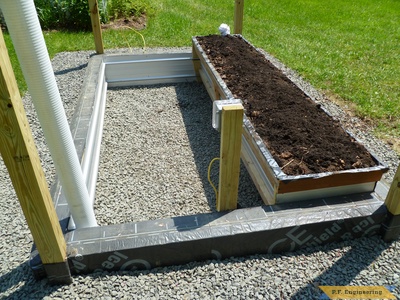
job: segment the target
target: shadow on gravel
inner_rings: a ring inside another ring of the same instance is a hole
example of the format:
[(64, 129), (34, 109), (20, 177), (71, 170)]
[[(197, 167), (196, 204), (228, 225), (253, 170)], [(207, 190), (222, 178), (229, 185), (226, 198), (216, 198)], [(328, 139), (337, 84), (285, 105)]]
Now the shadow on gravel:
[[(220, 135), (212, 126), (212, 101), (202, 83), (189, 83), (185, 84), (179, 84), (175, 85), (176, 94), (178, 103), (193, 154), (195, 163), (204, 188), (208, 203), (212, 211), (216, 211), (216, 196), (207, 178), (208, 168), (212, 159), (220, 156)], [(243, 208), (248, 207), (261, 206), (263, 202), (248, 173), (243, 164), (241, 164), (240, 179), (238, 199), (238, 207)], [(210, 177), (217, 189), (218, 187), (218, 178), (219, 164), (216, 160), (211, 167)]]
[(62, 69), (64, 70), (54, 72), (54, 73), (56, 76), (59, 75), (63, 75), (71, 72), (78, 71), (87, 67), (88, 64), (86, 63), (84, 64), (82, 64), (76, 67), (67, 69)]
[[(49, 295), (60, 287), (55, 285), (53, 286), (49, 285), (48, 281), (49, 280), (45, 279), (38, 281), (34, 278), (32, 271), (29, 266), (28, 262), (26, 262), (9, 271), (10, 272), (0, 276), (0, 299), (20, 300), (23, 299), (43, 299), (44, 297)], [(9, 294), (6, 293), (10, 290), (14, 290)]]
[[(367, 286), (374, 285), (369, 282), (382, 282), (381, 286), (391, 286), (393, 283), (390, 278), (393, 274), (381, 269), (379, 265), (373, 266), (375, 260), (387, 249), (391, 246), (391, 243), (386, 243), (377, 235), (372, 237), (368, 237), (336, 243), (329, 244), (325, 246), (319, 247), (305, 253), (303, 249), (288, 255), (297, 255), (300, 253), (308, 254), (321, 251), (333, 251), (337, 248), (338, 256), (342, 255), (333, 265), (318, 276), (314, 278), (310, 278), (310, 282), (292, 295), (290, 299), (327, 299), (324, 293), (320, 290), (319, 286), (339, 286), (358, 285)], [(344, 255), (340, 254), (343, 248), (351, 247)], [(367, 274), (363, 275), (361, 271), (369, 269)], [(362, 282), (358, 284), (353, 281), (359, 276), (357, 282)], [(362, 278), (366, 279), (363, 282)], [(384, 279), (382, 275), (386, 276)]]

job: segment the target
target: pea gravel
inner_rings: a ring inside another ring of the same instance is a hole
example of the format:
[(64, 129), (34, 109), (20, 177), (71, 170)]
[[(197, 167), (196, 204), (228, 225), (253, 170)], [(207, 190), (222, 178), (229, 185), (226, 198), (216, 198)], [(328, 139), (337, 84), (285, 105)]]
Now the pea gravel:
[[(106, 272), (74, 277), (72, 285), (60, 286), (49, 286), (46, 278), (36, 282), (28, 265), (32, 239), (4, 164), (0, 159), (0, 299), (249, 299), (319, 299), (322, 294), (317, 285), (358, 285), (365, 286), (378, 285), (393, 286), (395, 295), (400, 297), (400, 242), (385, 243), (378, 237), (364, 238), (305, 249), (282, 255), (254, 255), (246, 257), (238, 257), (217, 261), (194, 262), (184, 265), (159, 268), (148, 271), (138, 271), (111, 273)], [(203, 87), (197, 83), (140, 87), (136, 89), (110, 89), (108, 97), (95, 209), (98, 222), (102, 225), (213, 211), (215, 207), (214, 192), (206, 180), (208, 164), (212, 158), (218, 156), (218, 134), (210, 128), (210, 101)], [(67, 117), (71, 119), (85, 76), (85, 69), (92, 52), (59, 53), (53, 60), (53, 65)], [(371, 135), (370, 128), (355, 117), (317, 93), (315, 96), (333, 116), (341, 120), (346, 128), (365, 144), (392, 169), (385, 177), (390, 182), (399, 163), (399, 157), (388, 146)], [(49, 184), (54, 183), (55, 171), (28, 93), (23, 100)], [(243, 207), (260, 205), (261, 201), (246, 171), (242, 168), (239, 204)], [(190, 48), (170, 49), (146, 49), (147, 52), (169, 52), (190, 51)], [(308, 86), (295, 73), (288, 71), (290, 76), (300, 84)], [(110, 51), (143, 53), (142, 49), (124, 49)], [(216, 172), (212, 167), (211, 176), (216, 181)]]

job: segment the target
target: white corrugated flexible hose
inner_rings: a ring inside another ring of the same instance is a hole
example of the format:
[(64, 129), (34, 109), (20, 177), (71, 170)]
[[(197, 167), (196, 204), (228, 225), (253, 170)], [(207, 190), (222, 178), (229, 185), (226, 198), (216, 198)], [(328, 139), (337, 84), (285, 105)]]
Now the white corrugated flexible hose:
[(2, 11), (28, 87), (52, 157), (59, 178), (68, 203), (71, 214), (77, 228), (92, 227), (97, 226), (92, 203), (90, 200), (80, 164), (57, 85), (49, 56), (35, 8), (33, 0), (0, 0), (0, 7)]

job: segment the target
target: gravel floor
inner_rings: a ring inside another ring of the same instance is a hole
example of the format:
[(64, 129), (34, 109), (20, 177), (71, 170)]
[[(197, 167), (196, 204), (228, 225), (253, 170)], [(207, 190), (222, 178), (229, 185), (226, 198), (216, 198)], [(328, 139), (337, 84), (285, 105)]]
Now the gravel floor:
[[(108, 90), (105, 124), (103, 135), (96, 202), (95, 207), (99, 224), (111, 224), (146, 220), (216, 211), (215, 206), (215, 194), (207, 179), (208, 165), (213, 158), (219, 156), (219, 134), (211, 127), (212, 105), (207, 93), (202, 84), (196, 82), (173, 85), (161, 85), (131, 89)], [(238, 204), (243, 208), (262, 204), (262, 200), (243, 165)], [(218, 182), (218, 163), (214, 163), (211, 174), (213, 182)], [(129, 206), (116, 207), (111, 203), (127, 201)], [(112, 214), (117, 214), (119, 218), (109, 219)]]
[[(216, 261), (194, 262), (186, 265), (174, 266), (139, 272), (96, 273), (85, 276), (75, 276), (72, 284), (68, 286), (48, 286), (47, 280), (35, 281), (29, 268), (28, 263), (32, 239), (3, 162), (0, 160), (0, 222), (0, 299), (199, 299), (319, 299), (321, 295), (318, 285), (390, 285), (395, 287), (395, 294), (400, 297), (400, 242), (384, 243), (379, 237), (365, 238), (306, 249), (283, 255), (256, 255)], [(206, 179), (206, 169), (210, 160), (218, 154), (218, 134), (211, 129), (211, 115), (208, 97), (203, 87), (195, 82), (175, 85), (165, 85), (133, 89), (114, 89), (109, 91), (96, 201), (96, 216), (100, 224), (110, 224), (211, 211), (215, 211), (214, 194)], [(84, 78), (86, 64), (92, 52), (59, 53), (52, 61), (68, 118), (72, 115)], [(348, 115), (341, 109), (318, 94), (319, 99), (331, 114), (342, 120), (348, 130), (354, 134), (386, 163), (392, 168), (385, 178), (390, 181), (399, 162), (398, 156), (386, 145), (372, 136), (368, 127), (356, 118)], [(54, 181), (54, 168), (28, 94), (24, 99), (28, 116), (49, 184)], [(244, 207), (259, 205), (261, 201), (246, 171), (242, 169), (239, 204)], [(153, 52), (191, 51), (187, 49), (147, 49)]]

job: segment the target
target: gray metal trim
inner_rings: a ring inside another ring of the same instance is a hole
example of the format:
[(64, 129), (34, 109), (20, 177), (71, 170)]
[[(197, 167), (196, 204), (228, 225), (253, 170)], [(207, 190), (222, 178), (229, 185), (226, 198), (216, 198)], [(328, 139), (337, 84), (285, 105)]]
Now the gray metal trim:
[(128, 55), (120, 57), (109, 57), (104, 59), (106, 80), (110, 87), (116, 87), (168, 83), (195, 81), (196, 77), (193, 66), (191, 53), (176, 53), (174, 54), (168, 54), (158, 55), (154, 54), (150, 55)]

